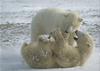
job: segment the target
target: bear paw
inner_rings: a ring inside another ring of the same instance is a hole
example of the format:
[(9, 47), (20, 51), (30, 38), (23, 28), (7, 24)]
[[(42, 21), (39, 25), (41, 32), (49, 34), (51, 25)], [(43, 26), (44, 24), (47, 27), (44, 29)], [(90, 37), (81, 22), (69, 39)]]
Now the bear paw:
[(41, 35), (38, 37), (39, 41), (46, 42), (54, 42), (55, 40), (52, 36), (48, 35)]
[(61, 44), (62, 43), (63, 45), (65, 40), (63, 35), (60, 29), (58, 29), (54, 31), (49, 34), (53, 37), (54, 37), (55, 41), (57, 44)]

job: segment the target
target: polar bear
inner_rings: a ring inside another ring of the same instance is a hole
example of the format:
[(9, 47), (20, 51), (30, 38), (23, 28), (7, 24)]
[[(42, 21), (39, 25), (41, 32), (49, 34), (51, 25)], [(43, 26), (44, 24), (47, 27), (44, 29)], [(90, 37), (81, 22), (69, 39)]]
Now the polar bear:
[[(55, 31), (54, 31), (48, 35), (41, 35), (39, 36), (37, 41), (31, 42), (33, 43), (27, 44), (25, 43), (22, 48), (22, 54), (24, 58), (29, 65), (34, 68), (52, 68), (61, 67), (59, 68), (63, 67), (66, 68), (70, 67), (81, 66), (84, 64), (91, 54), (92, 51), (94, 47), (94, 43), (92, 37), (87, 33), (83, 33), (85, 32), (78, 31), (71, 33), (63, 33), (58, 29)], [(78, 38), (75, 37), (77, 34)], [(75, 44), (76, 45), (71, 45), (71, 44)]]
[(45, 36), (41, 35), (38, 37), (38, 40), (29, 44), (25, 43), (23, 45), (21, 51), (23, 57), (29, 66), (35, 68), (52, 68), (57, 67), (57, 65), (55, 61), (53, 59), (53, 55), (52, 57), (53, 54), (51, 50), (52, 44), (54, 41), (54, 39), (53, 38), (48, 36), (49, 35), (43, 35)]
[(44, 34), (48, 34), (57, 28), (59, 28), (62, 30), (60, 31), (67, 32), (72, 32), (78, 30), (79, 30), (82, 19), (79, 13), (75, 11), (69, 11), (71, 10), (67, 11), (62, 9), (54, 8), (50, 8), (46, 9), (43, 9), (38, 12), (34, 18), (32, 18), (31, 29), (31, 41), (32, 41), (36, 40), (39, 35)]
[[(61, 31), (56, 31), (52, 33), (52, 34), (54, 38), (56, 43), (55, 44), (53, 48), (53, 51), (55, 55), (55, 61), (58, 63), (59, 67), (69, 67), (82, 66), (87, 60), (91, 54), (92, 50), (93, 52), (94, 44), (93, 39), (88, 33), (80, 32), (82, 31), (77, 31), (75, 32), (78, 37), (77, 39), (75, 38), (70, 38), (71, 36), (72, 35), (68, 36), (70, 33), (66, 33), (66, 38), (62, 35)], [(73, 46), (69, 44), (69, 40), (74, 40), (72, 41), (77, 42), (77, 46), (73, 47)], [(72, 37), (74, 37), (73, 35)]]
[(80, 58), (80, 64), (81, 66), (84, 65), (84, 64), (90, 56), (91, 55), (93, 50), (94, 50), (95, 45), (94, 44), (93, 38), (90, 34), (89, 36), (89, 33), (85, 33), (80, 31), (77, 31), (76, 34), (78, 37), (78, 39), (76, 41), (78, 45), (78, 47), (77, 47), (79, 51), (81, 58), (80, 56), (81, 60)]
[(77, 48), (77, 45), (75, 46), (70, 45), (69, 41), (70, 43), (71, 41), (75, 43), (77, 42), (75, 41), (73, 33), (67, 33), (63, 34), (67, 37), (64, 37), (62, 32), (58, 30), (57, 30), (51, 33), (55, 40), (55, 43), (53, 48), (52, 46), (53, 49), (52, 50), (54, 54), (54, 58), (56, 62), (59, 66), (60, 67), (64, 67), (65, 68), (79, 66), (80, 62), (80, 54)]
[[(40, 35), (38, 36), (38, 40), (33, 42), (29, 44), (24, 43), (21, 50), (22, 55), (25, 60), (31, 67), (36, 68), (49, 68), (64, 67), (72, 67), (78, 65), (79, 61), (79, 54), (76, 49), (74, 50), (71, 49), (77, 47), (76, 41), (74, 41), (74, 36), (76, 36), (75, 34), (69, 33), (65, 34), (67, 33), (63, 33), (59, 30), (61, 29), (58, 29), (54, 31), (48, 35)], [(63, 42), (65, 39), (69, 41), (66, 41), (63, 43)], [(75, 63), (74, 57), (77, 61)], [(68, 60), (72, 59), (73, 57), (73, 60), (69, 61)], [(65, 36), (60, 35), (62, 34)], [(73, 43), (68, 43), (71, 42)], [(67, 57), (62, 57), (65, 56)], [(66, 42), (66, 44), (64, 43)], [(69, 35), (70, 34), (72, 35)], [(63, 38), (60, 38), (61, 37)], [(63, 59), (60, 59), (61, 58)]]

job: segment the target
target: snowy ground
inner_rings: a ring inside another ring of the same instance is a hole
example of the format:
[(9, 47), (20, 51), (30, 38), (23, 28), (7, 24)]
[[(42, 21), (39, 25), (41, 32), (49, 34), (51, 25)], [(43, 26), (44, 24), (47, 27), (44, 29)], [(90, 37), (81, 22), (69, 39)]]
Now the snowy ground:
[[(0, 71), (52, 71), (50, 70), (55, 71), (100, 71), (100, 36), (100, 0), (0, 0), (0, 8), (1, 6), (0, 15)], [(30, 42), (30, 24), (32, 16), (34, 16), (38, 10), (43, 8), (47, 8), (48, 7), (54, 7), (63, 8), (67, 10), (68, 9), (74, 10), (78, 10), (81, 14), (83, 18), (86, 23), (87, 24), (82, 25), (81, 28), (82, 31), (86, 31), (90, 33), (93, 37), (96, 45), (96, 48), (90, 59), (83, 67), (70, 68), (48, 69), (33, 69), (29, 68), (27, 64), (23, 61), (23, 57), (22, 59), (20, 52), (20, 49), (24, 41), (25, 42)]]

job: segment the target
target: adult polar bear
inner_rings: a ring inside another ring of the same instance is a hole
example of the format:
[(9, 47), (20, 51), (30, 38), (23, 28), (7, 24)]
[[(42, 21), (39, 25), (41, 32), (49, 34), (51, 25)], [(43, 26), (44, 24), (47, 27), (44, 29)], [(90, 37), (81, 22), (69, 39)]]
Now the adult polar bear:
[(62, 9), (54, 8), (47, 8), (49, 9), (44, 9), (40, 10), (32, 20), (31, 29), (31, 41), (32, 41), (36, 40), (39, 35), (44, 34), (48, 34), (58, 28), (60, 28), (62, 32), (66, 32), (64, 31), (68, 32), (72, 32), (78, 30), (80, 28), (80, 24), (82, 20), (82, 19), (79, 14), (78, 12), (72, 11), (67, 11)]

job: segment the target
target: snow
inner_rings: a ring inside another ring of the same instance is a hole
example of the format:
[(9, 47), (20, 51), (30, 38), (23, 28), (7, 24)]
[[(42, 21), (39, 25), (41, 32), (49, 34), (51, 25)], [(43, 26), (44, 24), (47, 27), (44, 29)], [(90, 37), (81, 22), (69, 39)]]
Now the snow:
[(6, 48), (6, 51), (5, 48), (0, 49), (2, 50), (1, 54), (2, 52), (1, 56), (2, 55), (0, 59), (1, 59), (0, 62), (1, 71), (52, 71), (50, 70), (55, 71), (99, 71), (99, 69), (100, 61), (99, 63), (100, 57), (100, 52), (98, 50), (100, 49), (97, 48), (91, 57), (85, 65), (86, 66), (81, 67), (69, 68), (65, 68), (51, 69), (31, 69), (23, 60), (22, 56), (20, 54), (20, 49), (18, 48)]
[[(55, 71), (100, 71), (100, 67), (99, 69), (100, 63), (100, 0), (0, 0), (0, 35), (0, 71), (52, 71), (50, 70)], [(20, 52), (21, 47), (24, 42), (30, 43), (30, 25), (32, 17), (36, 14), (37, 11), (43, 8), (54, 7), (63, 8), (67, 10), (69, 9), (74, 10), (75, 10), (79, 11), (82, 16), (85, 23), (85, 24), (82, 25), (81, 28), (82, 31), (88, 32), (93, 36), (95, 43), (95, 47), (96, 47), (91, 57), (86, 63), (84, 66), (80, 67), (70, 68), (46, 69), (33, 69), (28, 66), (23, 59)]]

